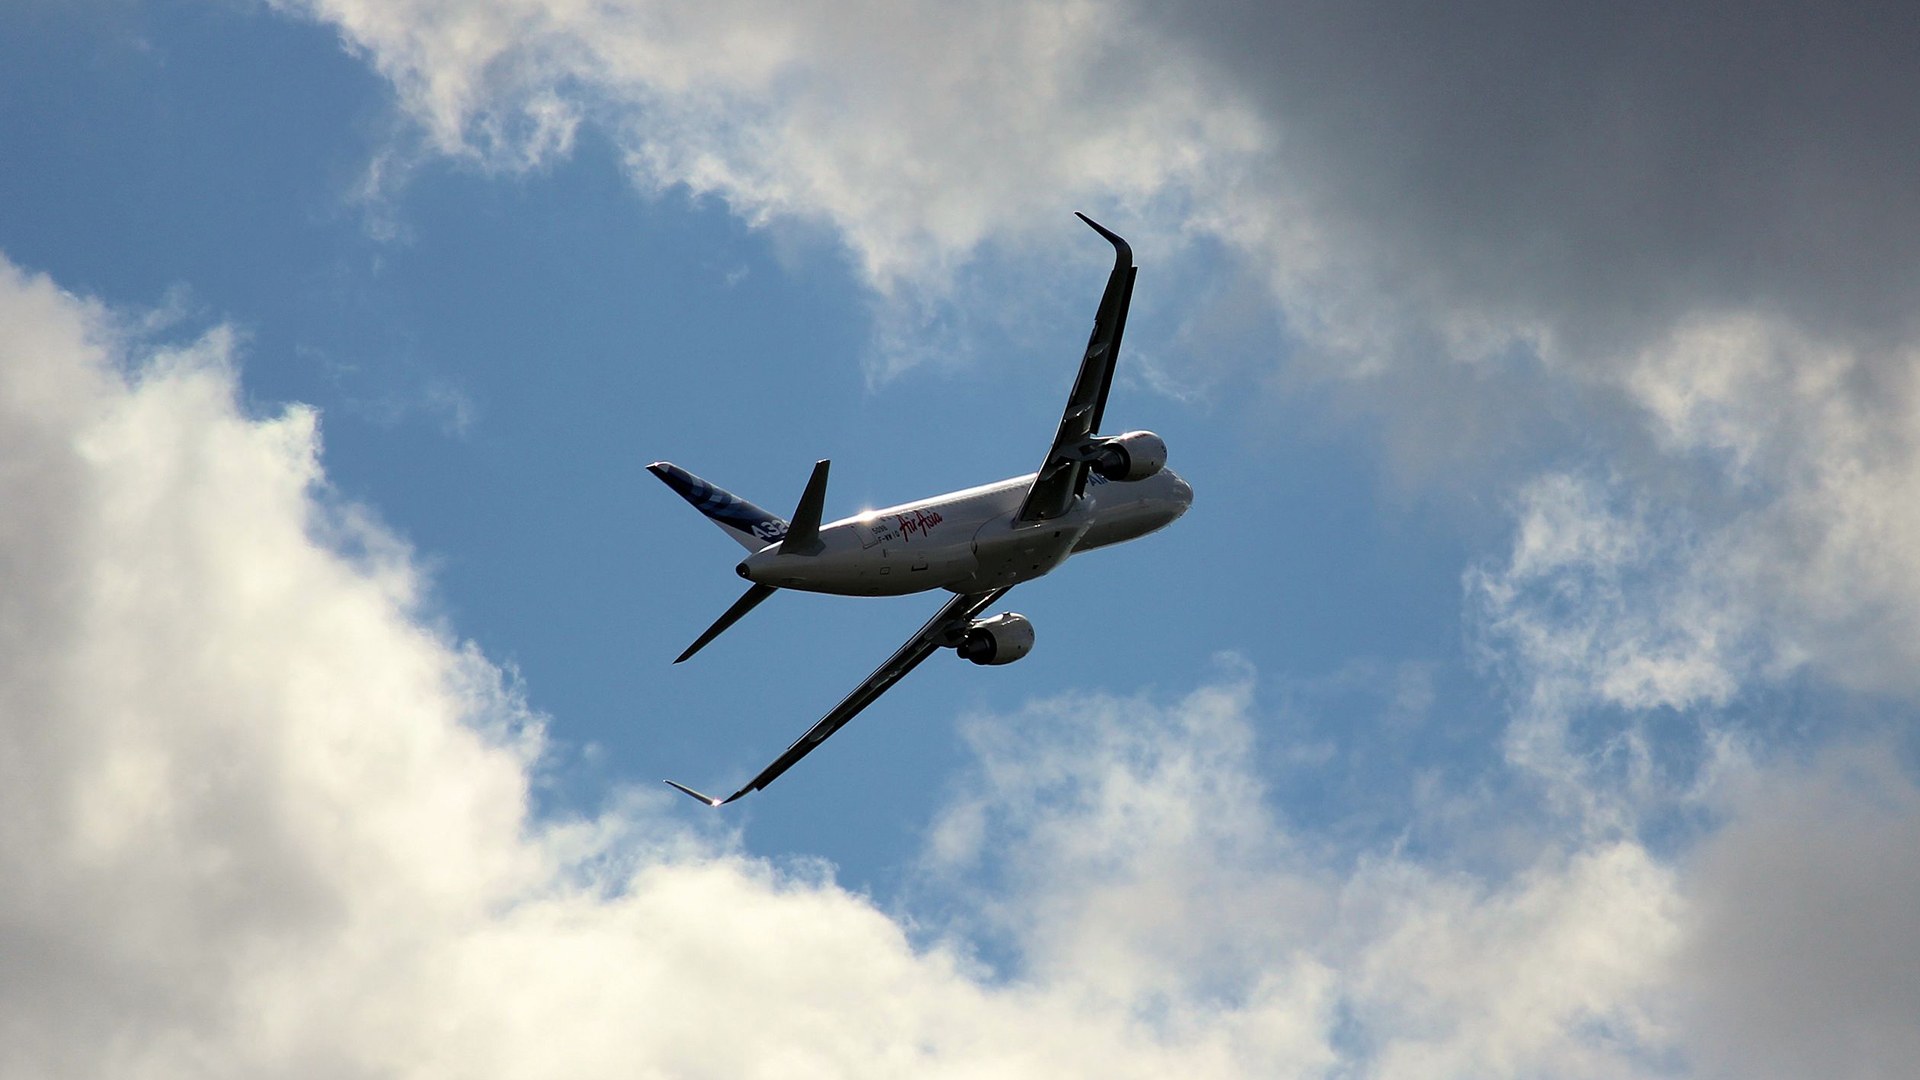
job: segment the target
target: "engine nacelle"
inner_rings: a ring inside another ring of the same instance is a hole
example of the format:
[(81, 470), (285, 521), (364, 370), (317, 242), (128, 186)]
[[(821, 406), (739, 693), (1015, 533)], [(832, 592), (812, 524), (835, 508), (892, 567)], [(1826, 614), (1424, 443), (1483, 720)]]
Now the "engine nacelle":
[(1034, 627), (1025, 616), (1009, 611), (971, 623), (956, 650), (961, 657), (979, 665), (1004, 665), (1024, 657), (1032, 650), (1035, 640)]
[(1103, 440), (1093, 453), (1090, 463), (1091, 469), (1103, 478), (1112, 481), (1136, 481), (1145, 479), (1159, 472), (1166, 464), (1168, 455), (1165, 443), (1159, 436), (1149, 431), (1132, 431)]

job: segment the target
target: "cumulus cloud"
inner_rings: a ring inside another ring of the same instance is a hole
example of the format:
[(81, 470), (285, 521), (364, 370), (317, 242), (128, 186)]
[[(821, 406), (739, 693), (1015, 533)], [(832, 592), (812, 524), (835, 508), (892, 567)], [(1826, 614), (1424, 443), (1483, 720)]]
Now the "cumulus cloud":
[(967, 731), (981, 762), (936, 826), (928, 852), (948, 889), (967, 890), (985, 871), (988, 896), (972, 909), (986, 932), (1007, 938), (1037, 978), (1086, 980), (1088, 989), (1174, 1031), (1193, 1028), (1196, 1002), (1205, 1007), (1224, 1046), (1249, 1073), (1390, 1077), (1653, 1075), (1676, 1045), (1661, 1016), (1667, 959), (1678, 943), (1680, 904), (1674, 876), (1635, 843), (1541, 837), (1490, 871), (1419, 861), (1393, 851), (1336, 851), (1275, 815), (1250, 765), (1256, 711), (1252, 673), (1241, 669), (1175, 703), (1076, 694), (1035, 704), (1018, 717), (976, 719)]
[(1687, 532), (1690, 523), (1600, 477), (1556, 472), (1530, 483), (1516, 501), (1517, 526), (1508, 558), (1473, 568), (1465, 575), (1473, 635), (1484, 663), (1512, 693), (1513, 714), (1505, 735), (1507, 760), (1573, 802), (1576, 820), (1631, 829), (1633, 801), (1664, 800), (1693, 784), (1706, 735), (1695, 738), (1691, 754), (1652, 745), (1646, 719), (1658, 710), (1683, 712), (1724, 707), (1765, 660), (1764, 639), (1756, 640), (1733, 583), (1722, 577), (1714, 546)]
[[(1820, 668), (1877, 691), (1911, 692), (1910, 640), (1884, 631), (1907, 616), (1912, 579), (1895, 573), (1827, 577), (1817, 566), (1785, 583), (1766, 579), (1807, 561), (1790, 557), (1789, 547), (1830, 531), (1798, 513), (1848, 513), (1831, 502), (1817, 468), (1792, 495), (1732, 526), (1636, 496), (1618, 477), (1552, 473), (1524, 491), (1511, 553), (1468, 574), (1475, 637), (1512, 694), (1505, 759), (1545, 797), (1544, 809), (1581, 835), (1654, 837), (1682, 853), (1673, 871), (1680, 912), (1666, 1020), (1685, 1028), (1678, 1042), (1693, 1075), (1719, 1077), (1896, 1076), (1913, 1061), (1920, 1002), (1913, 909), (1920, 796), (1911, 770), (1911, 734), (1880, 716), (1862, 723), (1857, 698), (1800, 693), (1788, 699), (1749, 692), (1808, 662), (1812, 650), (1850, 643), (1853, 655), (1820, 657)], [(1710, 395), (1682, 407), (1675, 426), (1722, 430)], [(1818, 363), (1775, 372), (1787, 384), (1821, 377)], [(1766, 626), (1795, 601), (1822, 608), (1788, 613), (1786, 633)], [(1844, 612), (1855, 624), (1806, 633)], [(1778, 437), (1827, 437), (1816, 423)], [(1899, 455), (1875, 468), (1907, 469)], [(1881, 483), (1870, 471), (1848, 484)], [(1852, 430), (1844, 412), (1828, 420)]]
[(1705, 463), (1719, 490), (1691, 501), (1711, 532), (1702, 563), (1734, 593), (1752, 598), (1752, 626), (1768, 628), (1779, 652), (1851, 687), (1913, 699), (1920, 691), (1920, 562), (1916, 562), (1920, 481), (1920, 410), (1914, 380), (1918, 341), (1882, 357), (1809, 337), (1791, 325), (1749, 316), (1707, 320), (1684, 327), (1630, 360), (1628, 380), (1651, 414), (1654, 438), (1671, 452)]
[(524, 169), (565, 152), (581, 116), (591, 116), (613, 133), (636, 180), (648, 189), (676, 186), (718, 196), (751, 221), (785, 218), (830, 225), (876, 288), (940, 280), (987, 238), (1086, 198), (1148, 201), (1187, 186), (1223, 147), (1250, 146), (1258, 136), (1249, 119), (1214, 101), (1176, 54), (1158, 55), (1098, 4), (1015, 5), (773, 4), (725, 7), (675, 2), (609, 5), (517, 0), (411, 0), (405, 3), (293, 0), (281, 6), (330, 22), (392, 80), (436, 147), (495, 167)]
[(1511, 501), (1516, 526), (1505, 562), (1478, 567), (1466, 576), (1478, 626), (1496, 659), (1543, 694), (1548, 686), (1568, 697), (1550, 712), (1594, 704), (1637, 710), (1724, 707), (1745, 688), (1808, 670), (1843, 687), (1911, 700), (1920, 690), (1920, 564), (1907, 540), (1920, 535), (1915, 493), (1920, 484), (1920, 427), (1904, 393), (1859, 397), (1841, 385), (1858, 372), (1853, 354), (1809, 342), (1788, 329), (1739, 319), (1692, 326), (1634, 358), (1628, 377), (1648, 407), (1650, 435), (1667, 456), (1617, 458), (1613, 467), (1550, 471), (1525, 482)]

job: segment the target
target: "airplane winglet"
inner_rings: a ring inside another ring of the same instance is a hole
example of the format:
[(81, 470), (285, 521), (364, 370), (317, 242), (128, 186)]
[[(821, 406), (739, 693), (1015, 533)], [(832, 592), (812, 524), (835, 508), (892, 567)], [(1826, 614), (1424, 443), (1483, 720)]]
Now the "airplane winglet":
[(695, 799), (703, 802), (712, 807), (722, 807), (739, 799), (757, 788), (753, 784), (743, 788), (724, 799), (717, 799), (706, 795), (696, 790), (671, 780), (664, 780), (665, 783)]
[(1131, 247), (1125, 240), (1101, 225), (1083, 213), (1076, 211), (1075, 215), (1106, 239), (1115, 247), (1118, 261), (1123, 266), (1131, 264)]
[(723, 805), (723, 800), (718, 800), (672, 780), (668, 779), (663, 782), (681, 792), (712, 807), (718, 807)]

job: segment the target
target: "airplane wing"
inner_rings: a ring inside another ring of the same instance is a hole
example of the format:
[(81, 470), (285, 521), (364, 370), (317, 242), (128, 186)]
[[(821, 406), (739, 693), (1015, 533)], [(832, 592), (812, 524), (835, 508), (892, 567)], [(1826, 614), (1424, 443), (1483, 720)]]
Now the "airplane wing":
[(1116, 358), (1124, 330), (1137, 267), (1132, 264), (1131, 250), (1127, 242), (1081, 213), (1076, 215), (1113, 244), (1117, 257), (1105, 289), (1079, 373), (1068, 400), (1056, 437), (1015, 519), (1020, 524), (1057, 518), (1071, 508), (1074, 498), (1084, 492), (1087, 470), (1084, 448), (1089, 436), (1098, 431), (1110, 387)]
[(722, 800), (714, 798), (671, 780), (664, 781), (679, 791), (715, 807), (730, 803), (753, 791), (764, 788), (867, 707), (895, 683), (941, 647), (955, 645), (973, 619), (1008, 592), (1011, 586), (980, 593), (961, 594), (946, 603), (923, 627), (849, 695), (765, 769), (735, 793)]

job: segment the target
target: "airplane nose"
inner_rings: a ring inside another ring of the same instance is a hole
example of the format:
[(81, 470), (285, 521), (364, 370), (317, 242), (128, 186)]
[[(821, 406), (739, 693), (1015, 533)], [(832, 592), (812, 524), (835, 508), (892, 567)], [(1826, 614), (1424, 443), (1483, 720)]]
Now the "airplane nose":
[(1190, 506), (1193, 498), (1193, 489), (1184, 479), (1176, 474), (1172, 474), (1169, 470), (1173, 483), (1173, 495), (1184, 506)]

